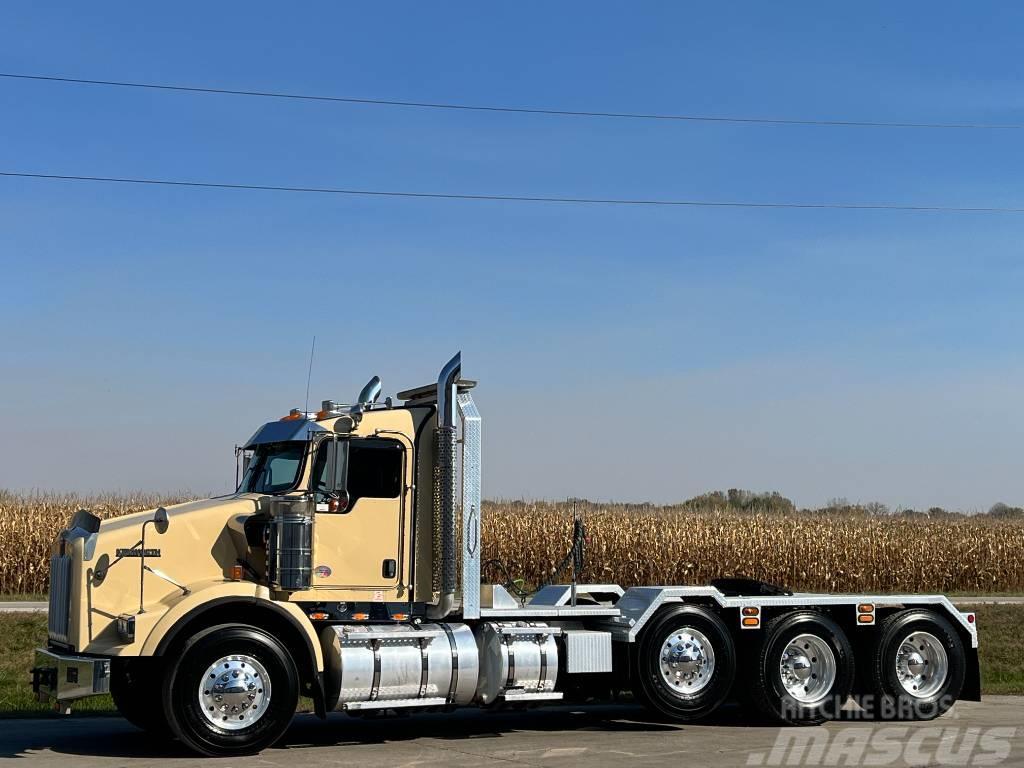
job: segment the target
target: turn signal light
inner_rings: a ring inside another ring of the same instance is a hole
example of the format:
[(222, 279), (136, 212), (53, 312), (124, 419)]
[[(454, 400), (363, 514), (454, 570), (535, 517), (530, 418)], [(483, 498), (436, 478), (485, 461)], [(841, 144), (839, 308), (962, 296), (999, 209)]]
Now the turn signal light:
[(349, 494), (343, 491), (336, 496), (328, 499), (328, 512), (343, 512), (347, 510), (349, 503)]
[(244, 570), (243, 566), (237, 564), (230, 567), (229, 571), (230, 579), (236, 581), (241, 581), (244, 577)]
[(873, 613), (875, 610), (875, 606), (872, 604), (860, 604), (856, 607), (859, 613)]
[(870, 624), (874, 623), (874, 614), (859, 614), (858, 617), (858, 622), (861, 624)]
[(759, 617), (747, 616), (742, 618), (742, 626), (746, 628), (755, 628), (759, 626), (760, 622)]

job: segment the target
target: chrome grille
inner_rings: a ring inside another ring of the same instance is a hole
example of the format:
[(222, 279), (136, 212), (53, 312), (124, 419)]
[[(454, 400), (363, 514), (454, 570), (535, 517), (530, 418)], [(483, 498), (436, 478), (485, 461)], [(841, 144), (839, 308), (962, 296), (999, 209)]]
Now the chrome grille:
[(48, 616), (48, 629), (50, 639), (65, 643), (69, 642), (68, 636), (69, 626), (71, 575), (71, 556), (57, 554), (50, 557), (50, 582)]

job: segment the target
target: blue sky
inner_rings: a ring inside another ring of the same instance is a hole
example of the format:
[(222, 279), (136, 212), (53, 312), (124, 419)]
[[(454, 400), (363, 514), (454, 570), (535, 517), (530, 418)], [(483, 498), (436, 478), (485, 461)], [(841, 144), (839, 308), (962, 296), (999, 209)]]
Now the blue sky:
[[(350, 399), (372, 373), (380, 373), (388, 393), (430, 381), (451, 353), (461, 347), (485, 417), (485, 491), (488, 496), (672, 501), (715, 488), (777, 489), (808, 506), (835, 497), (917, 507), (986, 508), (995, 501), (1024, 502), (1021, 314), (1023, 216), (842, 211), (626, 208), (334, 197), (0, 179), (0, 328), (0, 488), (224, 490), (233, 480), (232, 446), (261, 423), (302, 404), (310, 338), (318, 336), (311, 399)], [(620, 111), (895, 121), (1024, 123), (1019, 47), (1024, 7), (992, 3), (706, 3), (310, 4), (298, 12), (268, 3), (104, 4), (8, 2), (0, 10), (0, 71), (375, 98)], [(677, 123), (424, 111), (0, 80), (0, 170), (422, 191), (620, 197), (1019, 206), (1023, 131), (948, 131)]]

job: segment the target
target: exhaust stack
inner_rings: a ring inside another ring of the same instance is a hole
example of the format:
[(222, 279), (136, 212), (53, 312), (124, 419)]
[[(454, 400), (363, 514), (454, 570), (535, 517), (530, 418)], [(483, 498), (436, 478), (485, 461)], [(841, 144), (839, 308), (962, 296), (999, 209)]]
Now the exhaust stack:
[(437, 381), (437, 427), (435, 431), (436, 458), (434, 466), (434, 502), (435, 522), (439, 527), (440, 552), (435, 551), (435, 566), (440, 563), (440, 599), (435, 611), (437, 619), (446, 616), (452, 611), (457, 586), (456, 563), (457, 559), (456, 470), (457, 443), (456, 412), (457, 385), (461, 372), (461, 352), (455, 355), (443, 368)]

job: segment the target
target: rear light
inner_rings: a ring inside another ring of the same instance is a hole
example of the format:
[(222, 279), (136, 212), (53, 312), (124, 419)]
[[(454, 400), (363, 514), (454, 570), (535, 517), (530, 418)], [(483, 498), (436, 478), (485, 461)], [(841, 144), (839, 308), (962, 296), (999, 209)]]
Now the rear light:
[(967, 614), (967, 619), (968, 623), (973, 624), (976, 622), (976, 616), (974, 613), (971, 613)]
[(859, 625), (869, 626), (875, 624), (875, 604), (862, 603), (857, 605), (857, 621)]

